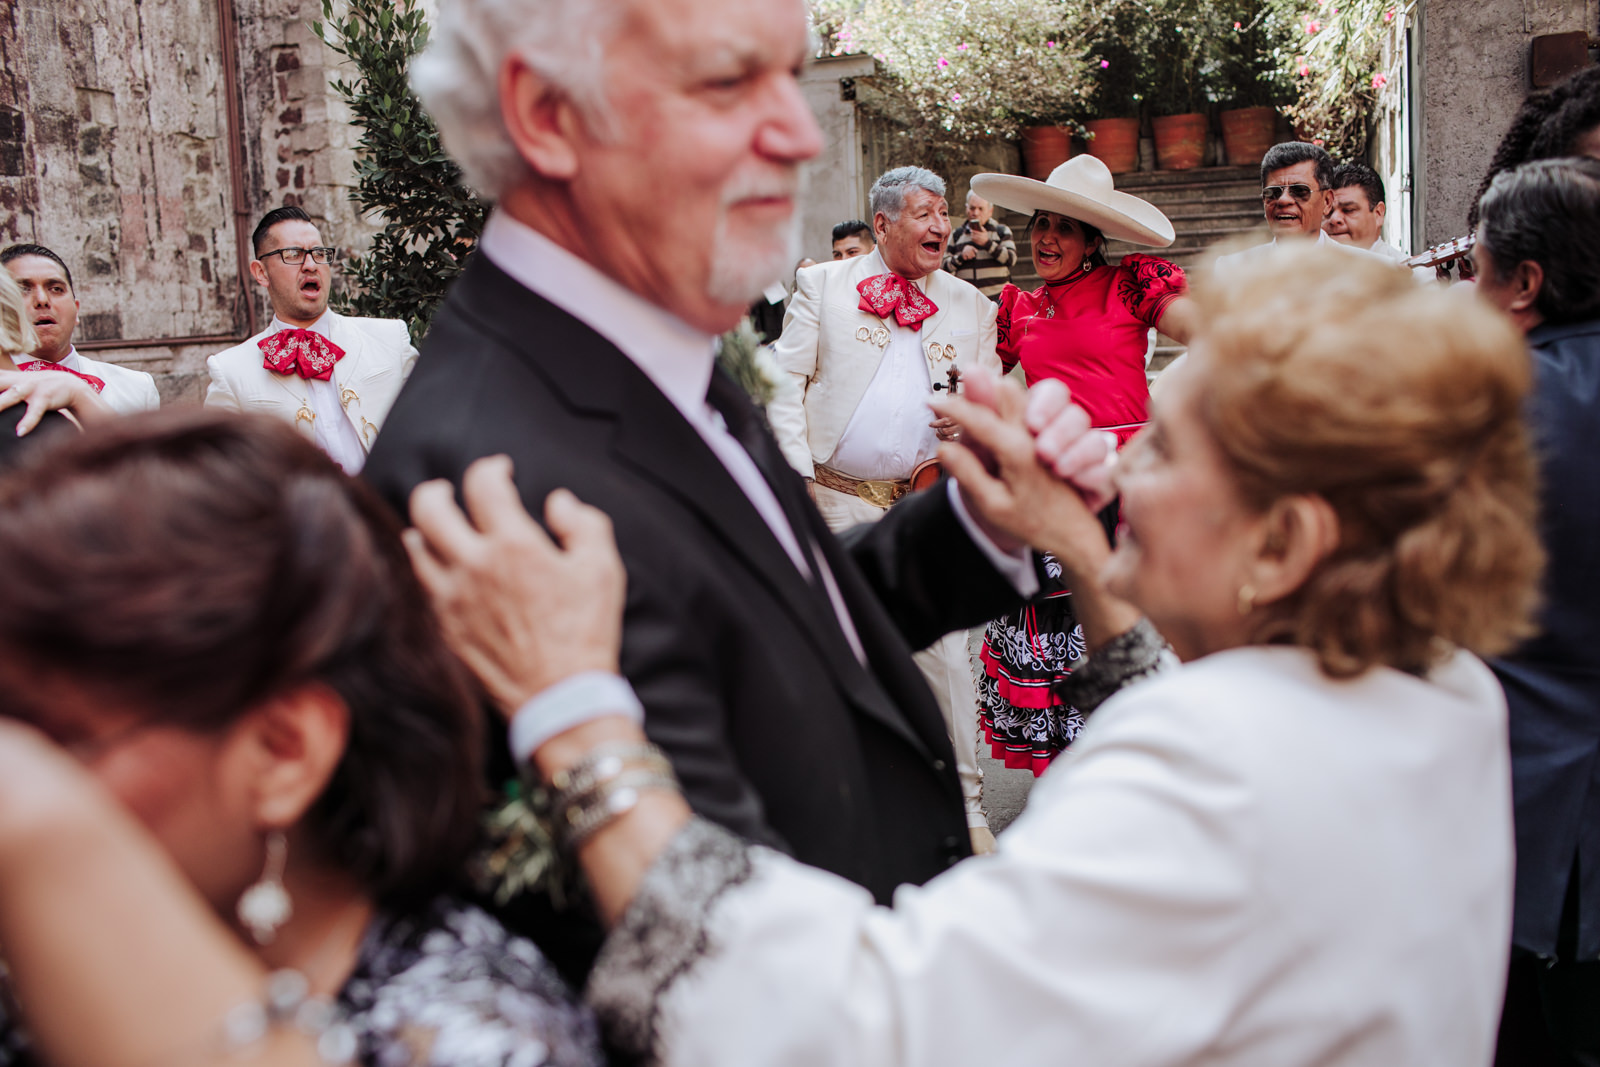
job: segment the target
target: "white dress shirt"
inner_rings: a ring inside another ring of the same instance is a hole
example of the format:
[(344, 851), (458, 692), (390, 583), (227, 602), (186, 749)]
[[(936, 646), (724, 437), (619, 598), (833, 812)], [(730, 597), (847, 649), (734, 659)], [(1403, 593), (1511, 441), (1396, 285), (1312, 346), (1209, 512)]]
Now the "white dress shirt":
[[(1278, 245), (1279, 239), (1275, 237), (1267, 243), (1251, 247), (1238, 252), (1218, 257), (1214, 262), (1213, 267), (1217, 277), (1223, 277), (1226, 271), (1270, 250)], [(1371, 255), (1383, 258), (1376, 253), (1333, 240), (1324, 231), (1319, 230), (1314, 244), (1320, 248), (1332, 248), (1343, 252), (1361, 256)], [(1300, 240), (1298, 237), (1290, 240)]]
[[(812, 576), (808, 560), (772, 489), (749, 454), (732, 435), (706, 398), (715, 361), (715, 338), (629, 290), (584, 261), (502, 211), (494, 211), (487, 221), (480, 244), (481, 252), (517, 282), (574, 316), (613, 344), (649, 378), (711, 449), (803, 575)], [(1000, 550), (976, 526), (951, 482), (952, 502), (965, 529), (998, 570), (1026, 597), (1038, 588), (1029, 553), (1008, 554)], [(846, 637), (859, 660), (865, 661), (865, 652), (832, 573), (818, 552), (821, 579)]]
[[(304, 383), (308, 391), (308, 402), (315, 416), (312, 427), (317, 445), (339, 464), (346, 473), (354, 475), (360, 472), (368, 455), (356, 430), (349, 420), (340, 399), (339, 388), (333, 380), (305, 378)], [(328, 317), (326, 313), (308, 328), (332, 342), (328, 329)], [(270, 332), (276, 333), (293, 327), (274, 316), (269, 327)]]
[[(891, 317), (883, 319), (890, 336), (877, 370), (845, 428), (827, 465), (854, 479), (906, 480), (919, 463), (935, 457), (939, 444), (936, 432), (929, 425), (932, 415), (926, 404), (931, 397), (927, 361), (921, 349), (921, 332), (902, 326)], [(877, 260), (873, 273), (888, 273), (878, 251), (869, 254)], [(919, 278), (912, 283), (925, 292), (927, 282)]]

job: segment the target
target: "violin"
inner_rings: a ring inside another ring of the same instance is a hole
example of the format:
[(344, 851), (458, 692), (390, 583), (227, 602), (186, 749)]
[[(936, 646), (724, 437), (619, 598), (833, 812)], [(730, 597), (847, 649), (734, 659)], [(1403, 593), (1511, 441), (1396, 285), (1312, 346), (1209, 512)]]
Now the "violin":
[[(931, 487), (938, 482), (943, 473), (942, 466), (936, 458), (919, 463), (910, 476), (910, 490), (914, 492)], [(934, 383), (931, 388), (936, 392), (947, 391), (950, 396), (958, 395), (962, 372), (957, 368), (952, 366), (947, 373), (947, 383)]]

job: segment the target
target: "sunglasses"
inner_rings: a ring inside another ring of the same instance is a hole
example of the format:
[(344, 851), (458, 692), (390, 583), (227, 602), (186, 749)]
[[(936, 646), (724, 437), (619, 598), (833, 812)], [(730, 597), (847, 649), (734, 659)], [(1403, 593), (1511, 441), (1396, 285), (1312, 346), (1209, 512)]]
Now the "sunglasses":
[(336, 255), (338, 251), (334, 248), (325, 246), (312, 248), (286, 247), (268, 252), (259, 257), (262, 260), (275, 255), (279, 256), (286, 265), (300, 265), (309, 254), (317, 264), (328, 264)]
[(1286, 186), (1268, 186), (1263, 189), (1261, 195), (1263, 202), (1269, 203), (1280, 199), (1286, 190), (1295, 201), (1305, 203), (1318, 188), (1302, 184), (1294, 184)]

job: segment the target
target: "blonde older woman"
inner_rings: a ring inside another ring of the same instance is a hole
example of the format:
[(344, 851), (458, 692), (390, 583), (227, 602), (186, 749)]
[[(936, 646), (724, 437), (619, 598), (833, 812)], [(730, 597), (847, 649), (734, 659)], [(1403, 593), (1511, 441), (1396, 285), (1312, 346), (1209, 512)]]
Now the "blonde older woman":
[[(1084, 503), (1037, 471), (1034, 494), (1016, 498), (959, 447), (944, 456), (966, 489), (1032, 518), (1034, 544), (1055, 552), (1109, 618), (1128, 600), (1149, 622), (1106, 626), (1078, 684), (1102, 689), (1158, 666), (1158, 630), (1184, 664), (1105, 699), (1072, 752), (1045, 775), (994, 856), (972, 859), (882, 908), (847, 883), (745, 842), (690, 814), (626, 717), (597, 718), (549, 736), (607, 703), (602, 679), (564, 681), (524, 706), (512, 727), (560, 795), (555, 805), (614, 930), (588, 988), (614, 1043), (674, 1064), (947, 1064), (976, 1062), (1230, 1065), (1487, 1064), (1505, 975), (1512, 863), (1504, 696), (1481, 660), (1526, 632), (1542, 556), (1533, 528), (1532, 457), (1519, 416), (1530, 367), (1518, 337), (1500, 317), (1453, 294), (1420, 289), (1381, 263), (1285, 249), (1201, 297), (1192, 361), (1117, 466), (1125, 525), (1112, 553)], [(440, 486), (418, 491), (412, 553), (468, 658), (512, 709), (566, 670), (548, 654), (580, 628), (563, 612), (561, 631), (517, 649), (538, 626), (537, 595), (505, 589), (505, 573), (547, 584), (564, 560), (540, 564), (542, 534), (518, 514), (505, 474), (484, 470), (467, 484), (476, 532)], [(937, 405), (1015, 474), (1035, 464), (1020, 397), (1000, 397), (999, 416), (965, 401)], [(1309, 308), (1278, 280), (1308, 280), (1324, 298)], [(607, 603), (618, 595), (614, 576), (595, 582)], [(566, 535), (573, 522), (558, 509), (549, 525)]]

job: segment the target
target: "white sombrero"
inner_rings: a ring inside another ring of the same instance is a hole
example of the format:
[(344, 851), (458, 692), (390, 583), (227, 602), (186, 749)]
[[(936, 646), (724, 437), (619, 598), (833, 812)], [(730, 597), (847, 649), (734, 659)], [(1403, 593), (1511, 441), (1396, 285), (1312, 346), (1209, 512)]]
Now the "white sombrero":
[(1075, 157), (1055, 168), (1046, 182), (1015, 175), (988, 173), (973, 176), (970, 184), (973, 194), (1011, 210), (1030, 215), (1039, 210), (1055, 213), (1095, 226), (1108, 238), (1146, 246), (1164, 247), (1174, 243), (1174, 226), (1160, 209), (1136, 196), (1116, 191), (1111, 173), (1100, 159), (1086, 154)]

